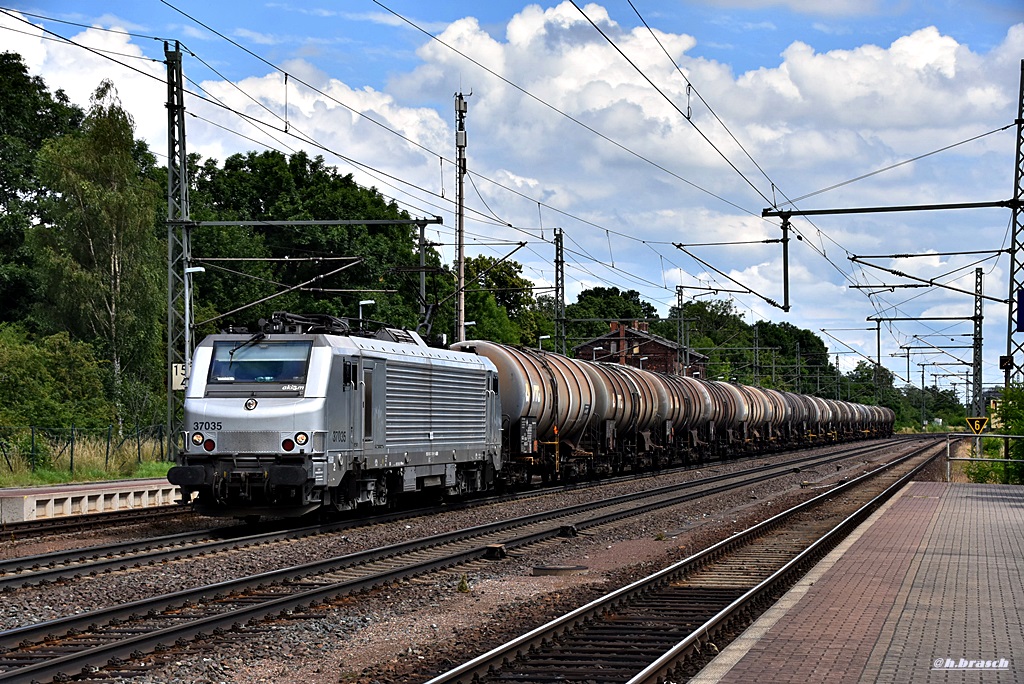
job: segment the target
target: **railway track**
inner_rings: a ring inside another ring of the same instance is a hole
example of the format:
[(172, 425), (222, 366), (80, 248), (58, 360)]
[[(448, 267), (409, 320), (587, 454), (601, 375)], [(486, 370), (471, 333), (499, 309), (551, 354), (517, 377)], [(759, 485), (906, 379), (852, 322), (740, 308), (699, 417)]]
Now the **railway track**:
[(8, 540), (26, 539), (47, 535), (75, 532), (100, 527), (108, 527), (112, 525), (130, 525), (176, 519), (194, 515), (190, 509), (177, 505), (150, 507), (52, 518), (0, 523), (0, 538)]
[(376, 516), (355, 521), (297, 526), (290, 521), (278, 521), (256, 525), (240, 525), (167, 535), (156, 537), (0, 560), (0, 593), (27, 586), (43, 585), (63, 580), (74, 580), (86, 575), (93, 575), (176, 561), (194, 557), (229, 552), (248, 547), (292, 541), (311, 536), (343, 533), (357, 527), (384, 524), (416, 515), (423, 515), (422, 511)]
[[(0, 593), (18, 588), (109, 572), (123, 571), (142, 566), (176, 561), (200, 555), (227, 553), (241, 548), (285, 542), (316, 535), (343, 534), (357, 527), (391, 523), (433, 513), (431, 509), (415, 509), (339, 522), (297, 526), (291, 521), (270, 521), (254, 525), (225, 527), (186, 532), (139, 540), (127, 541), (0, 560)], [(450, 504), (448, 510), (484, 505), (513, 498), (542, 496), (551, 490), (540, 490), (532, 492)], [(802, 467), (820, 456), (804, 455), (774, 466)], [(572, 488), (600, 486), (633, 479), (640, 476), (627, 476), (591, 483), (580, 483)], [(873, 445), (853, 447), (853, 454), (870, 453), (879, 447)], [(656, 476), (645, 472), (644, 477)], [(660, 475), (676, 471), (666, 470)]]
[(304, 611), (307, 607), (367, 588), (504, 553), (508, 549), (521, 548), (550, 539), (722, 491), (750, 486), (754, 482), (792, 473), (795, 467), (814, 467), (893, 446), (888, 442), (878, 445), (861, 446), (825, 456), (809, 456), (738, 473), (730, 474), (516, 519), (238, 579), (21, 628), (0, 632), (0, 681), (45, 680), (103, 667), (117, 668), (147, 652), (163, 650), (203, 635), (245, 630), (247, 621)]
[[(709, 661), (731, 636), (741, 631), (821, 558), (938, 454), (940, 448), (926, 444), (908, 455), (778, 515), (655, 574), (609, 594), (430, 680), (428, 684), (480, 683), (489, 684), (577, 681), (592, 684), (659, 684), (666, 681), (683, 681)], [(823, 505), (831, 507), (829, 513), (822, 514)]]

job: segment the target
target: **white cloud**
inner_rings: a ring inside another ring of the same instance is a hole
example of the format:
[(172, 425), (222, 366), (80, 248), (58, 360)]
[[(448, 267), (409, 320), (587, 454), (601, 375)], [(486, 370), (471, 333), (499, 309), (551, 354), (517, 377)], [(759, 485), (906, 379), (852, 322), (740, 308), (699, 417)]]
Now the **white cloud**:
[(286, 41), (284, 39), (276, 35), (263, 32), (258, 32), (243, 28), (237, 28), (232, 33), (236, 38), (240, 38), (258, 45), (275, 45)]
[[(680, 110), (691, 109), (691, 124), (629, 65), (569, 2), (552, 6), (529, 5), (509, 19), (504, 32), (484, 29), (476, 18), (465, 17), (445, 26), (439, 38), (536, 97), (532, 98), (439, 43), (425, 40), (416, 53), (422, 64), (406, 73), (395, 73), (384, 91), (336, 79), (309, 60), (288, 61), (287, 71), (327, 93), (328, 98), (292, 82), (287, 92), (289, 126), (338, 152), (445, 197), (444, 201), (356, 169), (356, 178), (408, 201), (422, 213), (444, 213), (448, 236), (452, 225), (454, 122), (451, 94), (472, 92), (467, 120), (470, 170), (516, 191), (510, 192), (484, 180), (475, 182), (488, 207), (467, 184), (471, 231), (501, 239), (524, 239), (521, 232), (497, 229), (473, 212), (494, 215), (534, 234), (560, 226), (573, 246), (567, 289), (569, 302), (582, 287), (609, 284), (642, 289), (643, 296), (667, 309), (679, 282), (726, 282), (673, 248), (670, 244), (778, 238), (778, 220), (762, 221), (760, 213), (775, 197), (804, 195), (1011, 123), (1015, 115), (1020, 57), (1024, 52), (1024, 24), (1011, 27), (1002, 43), (988, 52), (978, 52), (933, 28), (923, 28), (890, 43), (827, 51), (794, 40), (774, 66), (734, 75), (730, 64), (694, 57), (695, 36), (658, 32), (659, 39), (715, 113), (700, 103), (648, 32), (617, 25), (602, 6), (590, 4), (583, 9)], [(970, 307), (970, 297), (940, 290), (904, 305), (914, 290), (878, 295), (875, 307), (859, 292), (851, 291), (832, 263), (862, 283), (888, 281), (888, 277), (851, 266), (847, 255), (999, 248), (1006, 229), (1004, 214), (946, 213), (939, 215), (856, 215), (793, 220), (808, 240), (789, 245), (793, 312), (784, 320), (813, 329), (844, 326), (890, 308), (909, 314)], [(1012, 189), (1013, 130), (809, 198), (800, 207), (854, 207), (1005, 198)], [(77, 48), (6, 31), (5, 37), (52, 89), (64, 88), (75, 103), (85, 104), (102, 77), (111, 77), (153, 150), (163, 151), (166, 121), (163, 64), (138, 61), (151, 79)], [(773, 244), (700, 249), (699, 257), (781, 303), (781, 247)], [(190, 118), (189, 150), (217, 158), (255, 148), (252, 143)], [(285, 116), (283, 76), (264, 69), (237, 84), (275, 114)], [(209, 80), (202, 86), (234, 108), (279, 127), (284, 124), (223, 81)], [(230, 112), (191, 100), (188, 111), (281, 148)], [(141, 55), (140, 47), (124, 36), (86, 29), (74, 38), (94, 47)], [(551, 282), (551, 244), (531, 240), (527, 276)], [(930, 278), (928, 267), (955, 268), (967, 262), (937, 257), (903, 269)], [(783, 314), (751, 296), (737, 296), (742, 305), (779, 321)], [(717, 114), (770, 178), (775, 188), (715, 120)], [(998, 269), (987, 277), (986, 291), (1005, 290), (1005, 271)], [(426, 152), (352, 112), (361, 112), (422, 145)], [(986, 308), (986, 325), (998, 329), (998, 305)], [(700, 134), (710, 139), (744, 175), (735, 172)], [(790, 2), (791, 10), (813, 12), (809, 3)], [(956, 285), (974, 289), (970, 271)], [(884, 353), (898, 349), (897, 340), (888, 339)], [(553, 108), (608, 137), (607, 141)], [(613, 273), (589, 258), (618, 266)], [(388, 22), (386, 17), (364, 16), (363, 21)], [(853, 3), (831, 4), (852, 13)], [(346, 173), (354, 169), (328, 155)], [(297, 140), (274, 134), (294, 148)], [(641, 287), (635, 278), (658, 284)]]
[(846, 16), (869, 15), (877, 13), (880, 0), (830, 0), (824, 2), (820, 0), (702, 0), (704, 4), (731, 9), (758, 9), (783, 7), (798, 13), (826, 16)]

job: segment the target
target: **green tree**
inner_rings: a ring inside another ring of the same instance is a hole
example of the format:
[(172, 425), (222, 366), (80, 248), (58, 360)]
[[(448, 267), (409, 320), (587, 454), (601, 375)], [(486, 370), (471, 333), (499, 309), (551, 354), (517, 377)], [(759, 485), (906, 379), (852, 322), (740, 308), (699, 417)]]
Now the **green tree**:
[[(497, 326), (493, 340), (516, 344), (529, 345), (535, 343), (538, 334), (535, 321), (530, 309), (533, 303), (532, 283), (521, 276), (522, 266), (517, 262), (509, 260), (502, 261), (489, 255), (466, 258), (465, 270), (467, 285), (467, 319), (479, 321), (474, 336), (480, 336), (489, 328), (481, 326), (482, 319), (487, 319)], [(476, 293), (470, 295), (470, 289), (476, 289)]]
[(465, 300), (467, 319), (476, 322), (466, 332), (467, 339), (483, 339), (508, 344), (518, 344), (521, 340), (520, 329), (509, 318), (505, 309), (499, 305), (491, 292), (480, 289), (475, 285), (467, 288)]
[[(375, 305), (364, 314), (393, 325), (413, 327), (419, 322), (418, 289), (418, 228), (408, 224), (271, 227), (260, 221), (360, 220), (406, 220), (409, 216), (375, 190), (359, 187), (350, 175), (342, 176), (319, 157), (312, 158), (301, 152), (288, 156), (271, 151), (230, 156), (220, 168), (213, 159), (196, 165), (191, 216), (198, 220), (254, 221), (252, 227), (200, 228), (193, 231), (195, 259), (247, 256), (277, 259), (267, 263), (250, 262), (221, 264), (211, 262), (202, 276), (195, 279), (197, 305), (205, 315), (218, 315), (307, 281), (317, 281), (217, 322), (220, 324), (250, 325), (278, 309), (355, 317), (360, 299), (374, 299)], [(353, 257), (350, 267), (328, 277), (324, 275), (346, 264), (337, 257)], [(436, 267), (440, 261), (432, 251), (427, 265)]]
[(31, 252), (25, 244), (25, 234), (39, 218), (37, 201), (40, 190), (40, 182), (34, 168), (36, 156), (45, 141), (79, 129), (85, 112), (71, 104), (62, 90), (51, 95), (40, 77), (30, 77), (21, 57), (13, 52), (0, 53), (0, 133), (0, 251), (0, 321), (24, 320), (29, 316), (38, 290)]
[(630, 323), (634, 320), (643, 320), (657, 317), (657, 311), (653, 304), (641, 299), (639, 293), (634, 290), (622, 291), (615, 287), (595, 287), (583, 291), (578, 295), (577, 302), (566, 306), (566, 315), (567, 345), (570, 349), (573, 345), (607, 334), (610, 321)]
[(877, 369), (875, 364), (863, 360), (858, 362), (855, 368), (845, 375), (843, 385), (849, 395), (842, 397), (858, 403), (869, 404), (876, 404), (890, 408), (899, 416), (904, 410), (905, 395), (895, 388), (894, 383), (895, 376), (891, 371), (883, 367)]
[(73, 341), (65, 331), (34, 342), (20, 325), (0, 323), (0, 426), (23, 426), (66, 427), (73, 424), (79, 427), (95, 428), (108, 426), (114, 416), (113, 406), (106, 400), (103, 384), (105, 373), (91, 346), (87, 343)]
[[(1024, 484), (1024, 439), (1010, 439), (1009, 444), (1009, 454), (1004, 457), (1021, 463), (989, 463), (979, 462), (969, 464), (967, 471), (972, 480), (978, 482), (997, 482), (1005, 484)], [(1000, 432), (1012, 435), (1024, 435), (1024, 385), (1014, 384), (1002, 392), (1002, 400), (998, 402), (994, 417), (1000, 426)]]
[(750, 328), (743, 320), (743, 316), (736, 311), (732, 302), (727, 300), (705, 300), (701, 299), (685, 303), (682, 312), (689, 341), (689, 347), (708, 356), (708, 376), (713, 379), (719, 377), (747, 382), (752, 382), (754, 354), (746, 349), (752, 347)]
[[(38, 172), (48, 192), (42, 203), (43, 222), (34, 231), (32, 241), (45, 294), (37, 315), (50, 331), (68, 330), (74, 338), (89, 341), (109, 364), (110, 393), (119, 408), (118, 417), (124, 419), (125, 389), (152, 386), (163, 373), (159, 361), (161, 314), (163, 310), (161, 253), (153, 222), (160, 202), (159, 186), (148, 177), (155, 161), (143, 143), (135, 141), (133, 120), (119, 103), (113, 84), (106, 80), (95, 90), (90, 109), (80, 132), (47, 141), (38, 155)], [(136, 382), (125, 384), (126, 373)]]

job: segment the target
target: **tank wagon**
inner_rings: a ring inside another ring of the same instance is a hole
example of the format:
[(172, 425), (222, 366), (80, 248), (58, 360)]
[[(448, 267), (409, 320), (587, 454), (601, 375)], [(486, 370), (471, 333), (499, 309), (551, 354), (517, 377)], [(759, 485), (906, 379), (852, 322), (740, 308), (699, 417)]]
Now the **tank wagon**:
[(747, 454), (763, 453), (797, 447), (891, 435), (895, 416), (890, 409), (743, 385), (651, 372), (617, 364), (580, 360), (526, 348), (475, 340), (452, 345), (453, 349), (485, 357), (497, 367), (502, 421), (503, 479), (514, 484), (527, 482), (536, 474), (545, 479), (581, 477), (618, 473), (626, 469), (647, 469)]
[(415, 332), (384, 327), (372, 335), (352, 330), (342, 318), (276, 313), (256, 334), (228, 333), (209, 336), (196, 348), (185, 401), (183, 447), (167, 477), (203, 513), (242, 517), (299, 515), (318, 510), (344, 510), (391, 505), (404, 495), (423, 491), (456, 496), (544, 480), (580, 478), (822, 443), (891, 435), (894, 415), (889, 409), (747, 386), (668, 375), (479, 340), (462, 342), (447, 349), (430, 348)]

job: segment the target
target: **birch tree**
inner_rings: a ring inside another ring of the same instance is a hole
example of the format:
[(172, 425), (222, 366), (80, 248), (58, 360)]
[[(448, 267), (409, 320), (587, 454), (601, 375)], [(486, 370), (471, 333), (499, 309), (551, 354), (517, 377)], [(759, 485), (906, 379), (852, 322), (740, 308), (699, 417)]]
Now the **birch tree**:
[(155, 162), (145, 145), (134, 139), (134, 121), (121, 106), (112, 83), (106, 80), (96, 89), (80, 132), (48, 141), (38, 155), (37, 168), (48, 194), (44, 201), (43, 222), (35, 229), (33, 239), (46, 301), (38, 316), (56, 330), (67, 329), (73, 337), (90, 342), (109, 364), (110, 390), (122, 420), (127, 395), (164, 371), (159, 361), (162, 265), (156, 227), (160, 197), (159, 184), (150, 178)]

